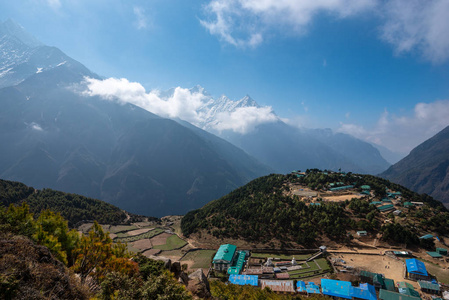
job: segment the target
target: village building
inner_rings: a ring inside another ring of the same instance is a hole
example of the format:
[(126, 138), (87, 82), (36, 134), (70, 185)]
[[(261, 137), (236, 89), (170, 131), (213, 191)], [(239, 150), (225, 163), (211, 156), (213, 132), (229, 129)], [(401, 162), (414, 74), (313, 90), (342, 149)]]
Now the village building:
[(229, 278), (229, 282), (233, 284), (240, 285), (245, 285), (258, 286), (258, 276), (256, 275), (230, 275)]
[(427, 252), (426, 253), (433, 258), (442, 258), (442, 255), (440, 253), (436, 252), (429, 251)]
[(234, 245), (229, 244), (225, 244), (220, 246), (218, 250), (213, 259), (214, 270), (222, 272), (226, 272), (230, 266), (231, 266), (234, 261), (236, 252), (236, 246)]
[(262, 289), (266, 288), (267, 287), (271, 289), (272, 291), (280, 293), (295, 293), (294, 283), (293, 280), (260, 280), (261, 288)]
[(430, 277), (423, 262), (420, 261), (414, 258), (410, 259), (406, 259), (406, 270), (407, 276), (409, 279), (416, 280), (428, 280), (431, 278)]
[(352, 299), (352, 298), (351, 294), (350, 296), (351, 282), (328, 279), (321, 279), (321, 285), (322, 293), (329, 296), (334, 297), (344, 298), (348, 299)]
[(436, 248), (436, 252), (443, 256), (447, 256), (448, 254), (448, 250), (444, 248)]
[(440, 287), (438, 284), (426, 281), (421, 281), (421, 279), (418, 283), (422, 291), (425, 293), (439, 295), (440, 293)]
[(420, 295), (419, 294), (411, 284), (407, 282), (398, 282), (398, 289), (399, 293), (404, 295), (416, 297), (420, 297)]
[(400, 257), (406, 257), (411, 256), (411, 253), (407, 251), (393, 251), (394, 255)]
[(245, 262), (246, 252), (244, 251), (238, 251), (236, 256), (234, 256), (238, 258), (232, 262), (230, 266), (227, 270), (227, 273), (231, 275), (232, 274), (236, 275), (240, 273), (242, 269)]
[(403, 294), (382, 289), (381, 289), (379, 293), (379, 299), (384, 300), (421, 300), (421, 298), (420, 297), (416, 297)]
[(365, 284), (360, 284), (359, 287), (355, 287), (351, 286), (350, 291), (350, 296), (354, 299), (375, 300), (377, 300), (375, 287), (367, 283), (363, 283)]
[(431, 234), (428, 234), (424, 235), (418, 238), (421, 239), (432, 239), (435, 237)]
[(319, 286), (312, 282), (308, 282), (307, 284), (303, 281), (297, 281), (296, 288), (297, 286), (297, 292), (301, 293), (314, 294), (320, 294), (320, 290)]
[(367, 231), (357, 231), (357, 235), (360, 237), (363, 236), (367, 236)]

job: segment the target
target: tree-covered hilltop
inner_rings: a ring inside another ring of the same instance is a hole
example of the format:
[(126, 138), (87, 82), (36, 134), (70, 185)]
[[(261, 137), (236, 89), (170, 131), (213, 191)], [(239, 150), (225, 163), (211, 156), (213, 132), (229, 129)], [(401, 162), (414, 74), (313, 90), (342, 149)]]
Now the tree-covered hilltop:
[[(37, 214), (46, 209), (50, 209), (61, 214), (64, 218), (68, 220), (70, 226), (72, 227), (81, 221), (88, 220), (92, 221), (95, 220), (100, 223), (107, 224), (115, 224), (124, 222), (128, 215), (119, 208), (103, 201), (90, 198), (75, 194), (66, 193), (49, 189), (37, 190), (18, 182), (4, 180), (0, 180), (0, 205), (7, 206), (11, 204), (18, 204), (25, 202), (29, 205), (30, 211)], [(132, 217), (137, 218), (133, 214)]]
[[(217, 200), (211, 202), (200, 209), (189, 212), (182, 220), (181, 227), (183, 234), (188, 236), (194, 233), (207, 232), (218, 238), (237, 238), (252, 242), (267, 243), (274, 241), (299, 244), (305, 246), (317, 245), (318, 241), (325, 237), (338, 242), (349, 242), (348, 230), (366, 230), (373, 233), (383, 233), (383, 240), (416, 245), (420, 244), (418, 237), (424, 230), (444, 234), (449, 232), (449, 213), (441, 203), (426, 195), (420, 195), (384, 179), (369, 175), (349, 174), (322, 171), (313, 169), (300, 176), (294, 174), (282, 175), (274, 174), (259, 178)], [(361, 191), (361, 185), (369, 185), (374, 195), (338, 202), (322, 201), (319, 197), (312, 206), (309, 199), (302, 199), (291, 193), (292, 186), (308, 188), (323, 193), (334, 182), (344, 185), (353, 185), (352, 191)], [(412, 201), (425, 202), (421, 209), (403, 209), (402, 217), (397, 217), (392, 214), (381, 213), (370, 201), (386, 197), (387, 190), (400, 192), (404, 201)], [(391, 220), (385, 224), (386, 218)]]

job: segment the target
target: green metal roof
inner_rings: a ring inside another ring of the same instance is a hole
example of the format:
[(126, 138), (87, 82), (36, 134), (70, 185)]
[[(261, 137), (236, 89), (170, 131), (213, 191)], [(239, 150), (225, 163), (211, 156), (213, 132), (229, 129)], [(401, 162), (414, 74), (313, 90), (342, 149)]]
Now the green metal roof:
[(369, 278), (374, 278), (375, 274), (376, 275), (378, 274), (370, 272), (369, 271), (361, 270), (360, 272), (360, 276), (366, 277)]
[(414, 205), (412, 203), (407, 201), (408, 202), (404, 202), (403, 205), (405, 207), (410, 207)]
[(443, 248), (436, 248), (436, 252), (437, 252), (442, 255), (447, 255), (448, 251), (447, 249)]
[(398, 282), (398, 287), (401, 288), (409, 288), (414, 289), (413, 285), (410, 284), (410, 283), (402, 281), (403, 282)]
[(412, 288), (399, 288), (399, 293), (410, 296), (416, 297), (420, 297), (419, 293), (415, 290)]
[(440, 291), (440, 288), (438, 284), (433, 283), (426, 281), (418, 281), (418, 283), (421, 289), (425, 289), (437, 291)]
[(378, 210), (382, 212), (392, 210), (394, 209), (394, 205), (390, 204), (386, 204), (388, 205), (384, 205), (377, 207)]
[(386, 300), (417, 300), (422, 299), (419, 297), (415, 297), (403, 294), (390, 291), (382, 289), (380, 289), (379, 295), (379, 299)]
[(223, 244), (225, 245), (221, 245), (218, 250), (213, 259), (213, 263), (215, 263), (219, 261), (220, 260), (226, 261), (230, 263), (232, 260), (237, 247), (235, 245), (227, 244)]
[(350, 189), (354, 187), (353, 185), (346, 185), (348, 186), (343, 186), (331, 188), (330, 191), (336, 191), (341, 190)]
[(395, 288), (394, 280), (392, 279), (385, 278), (384, 280), (385, 286), (386, 289), (390, 291), (396, 291)]
[(436, 252), (426, 252), (427, 254), (434, 258), (442, 258), (442, 255), (440, 253)]
[(243, 266), (245, 259), (246, 254), (245, 251), (239, 251), (239, 252), (236, 264), (233, 266), (229, 268), (228, 267), (227, 273), (231, 275), (233, 274), (238, 275), (243, 267)]
[(373, 278), (373, 284), (378, 284), (383, 287), (385, 285), (384, 280), (384, 279), (381, 274), (376, 274)]
[(365, 190), (369, 190), (372, 188), (368, 185), (363, 185), (362, 184), (361, 189)]

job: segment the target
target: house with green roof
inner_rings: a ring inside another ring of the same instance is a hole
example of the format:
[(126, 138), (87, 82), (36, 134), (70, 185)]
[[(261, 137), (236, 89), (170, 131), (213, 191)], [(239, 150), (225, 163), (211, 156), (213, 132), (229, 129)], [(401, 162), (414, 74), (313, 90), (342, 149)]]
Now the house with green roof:
[(419, 300), (422, 298), (418, 297), (412, 296), (395, 292), (390, 291), (382, 289), (379, 292), (379, 296), (378, 298), (382, 300)]
[(448, 253), (447, 249), (443, 248), (436, 248), (436, 252), (440, 254), (441, 255), (442, 255), (446, 256)]
[(439, 295), (440, 293), (440, 287), (438, 284), (426, 281), (421, 281), (421, 279), (418, 283), (422, 291), (426, 293)]
[(393, 210), (395, 210), (395, 208), (393, 204), (385, 204), (387, 205), (382, 205), (376, 208), (381, 212), (387, 212)]
[(413, 204), (411, 202), (407, 201), (403, 203), (403, 206), (407, 208), (413, 207)]
[(226, 272), (228, 269), (232, 264), (235, 258), (236, 250), (237, 246), (229, 244), (225, 244), (220, 246), (218, 250), (213, 259), (214, 270), (222, 272)]

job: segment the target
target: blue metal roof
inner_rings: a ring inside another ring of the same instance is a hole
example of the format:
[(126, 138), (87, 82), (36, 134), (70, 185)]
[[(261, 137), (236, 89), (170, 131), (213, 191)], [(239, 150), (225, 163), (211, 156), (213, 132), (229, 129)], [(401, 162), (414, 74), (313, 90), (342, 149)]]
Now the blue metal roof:
[(377, 300), (376, 293), (374, 286), (371, 285), (367, 283), (363, 284), (360, 284), (359, 287), (350, 287), (350, 296), (362, 299), (371, 300)]
[(348, 299), (352, 299), (352, 298), (351, 294), (350, 296), (351, 282), (343, 281), (328, 279), (321, 279), (321, 284), (322, 292), (325, 296), (326, 295), (344, 298)]
[(307, 293), (312, 294), (320, 294), (320, 291), (319, 286), (312, 282), (308, 282), (307, 286), (306, 284), (306, 289)]
[(431, 234), (427, 234), (425, 235), (418, 238), (420, 239), (433, 239), (434, 236)]
[(297, 292), (306, 292), (306, 285), (304, 281), (297, 281), (297, 285), (296, 283), (297, 288)]
[(414, 258), (410, 259), (406, 259), (406, 263), (407, 271), (410, 273), (421, 275), (428, 276), (428, 274), (425, 266), (424, 263)]
[(231, 284), (242, 285), (247, 285), (258, 286), (258, 276), (256, 275), (230, 275), (229, 278), (229, 282), (233, 283)]

